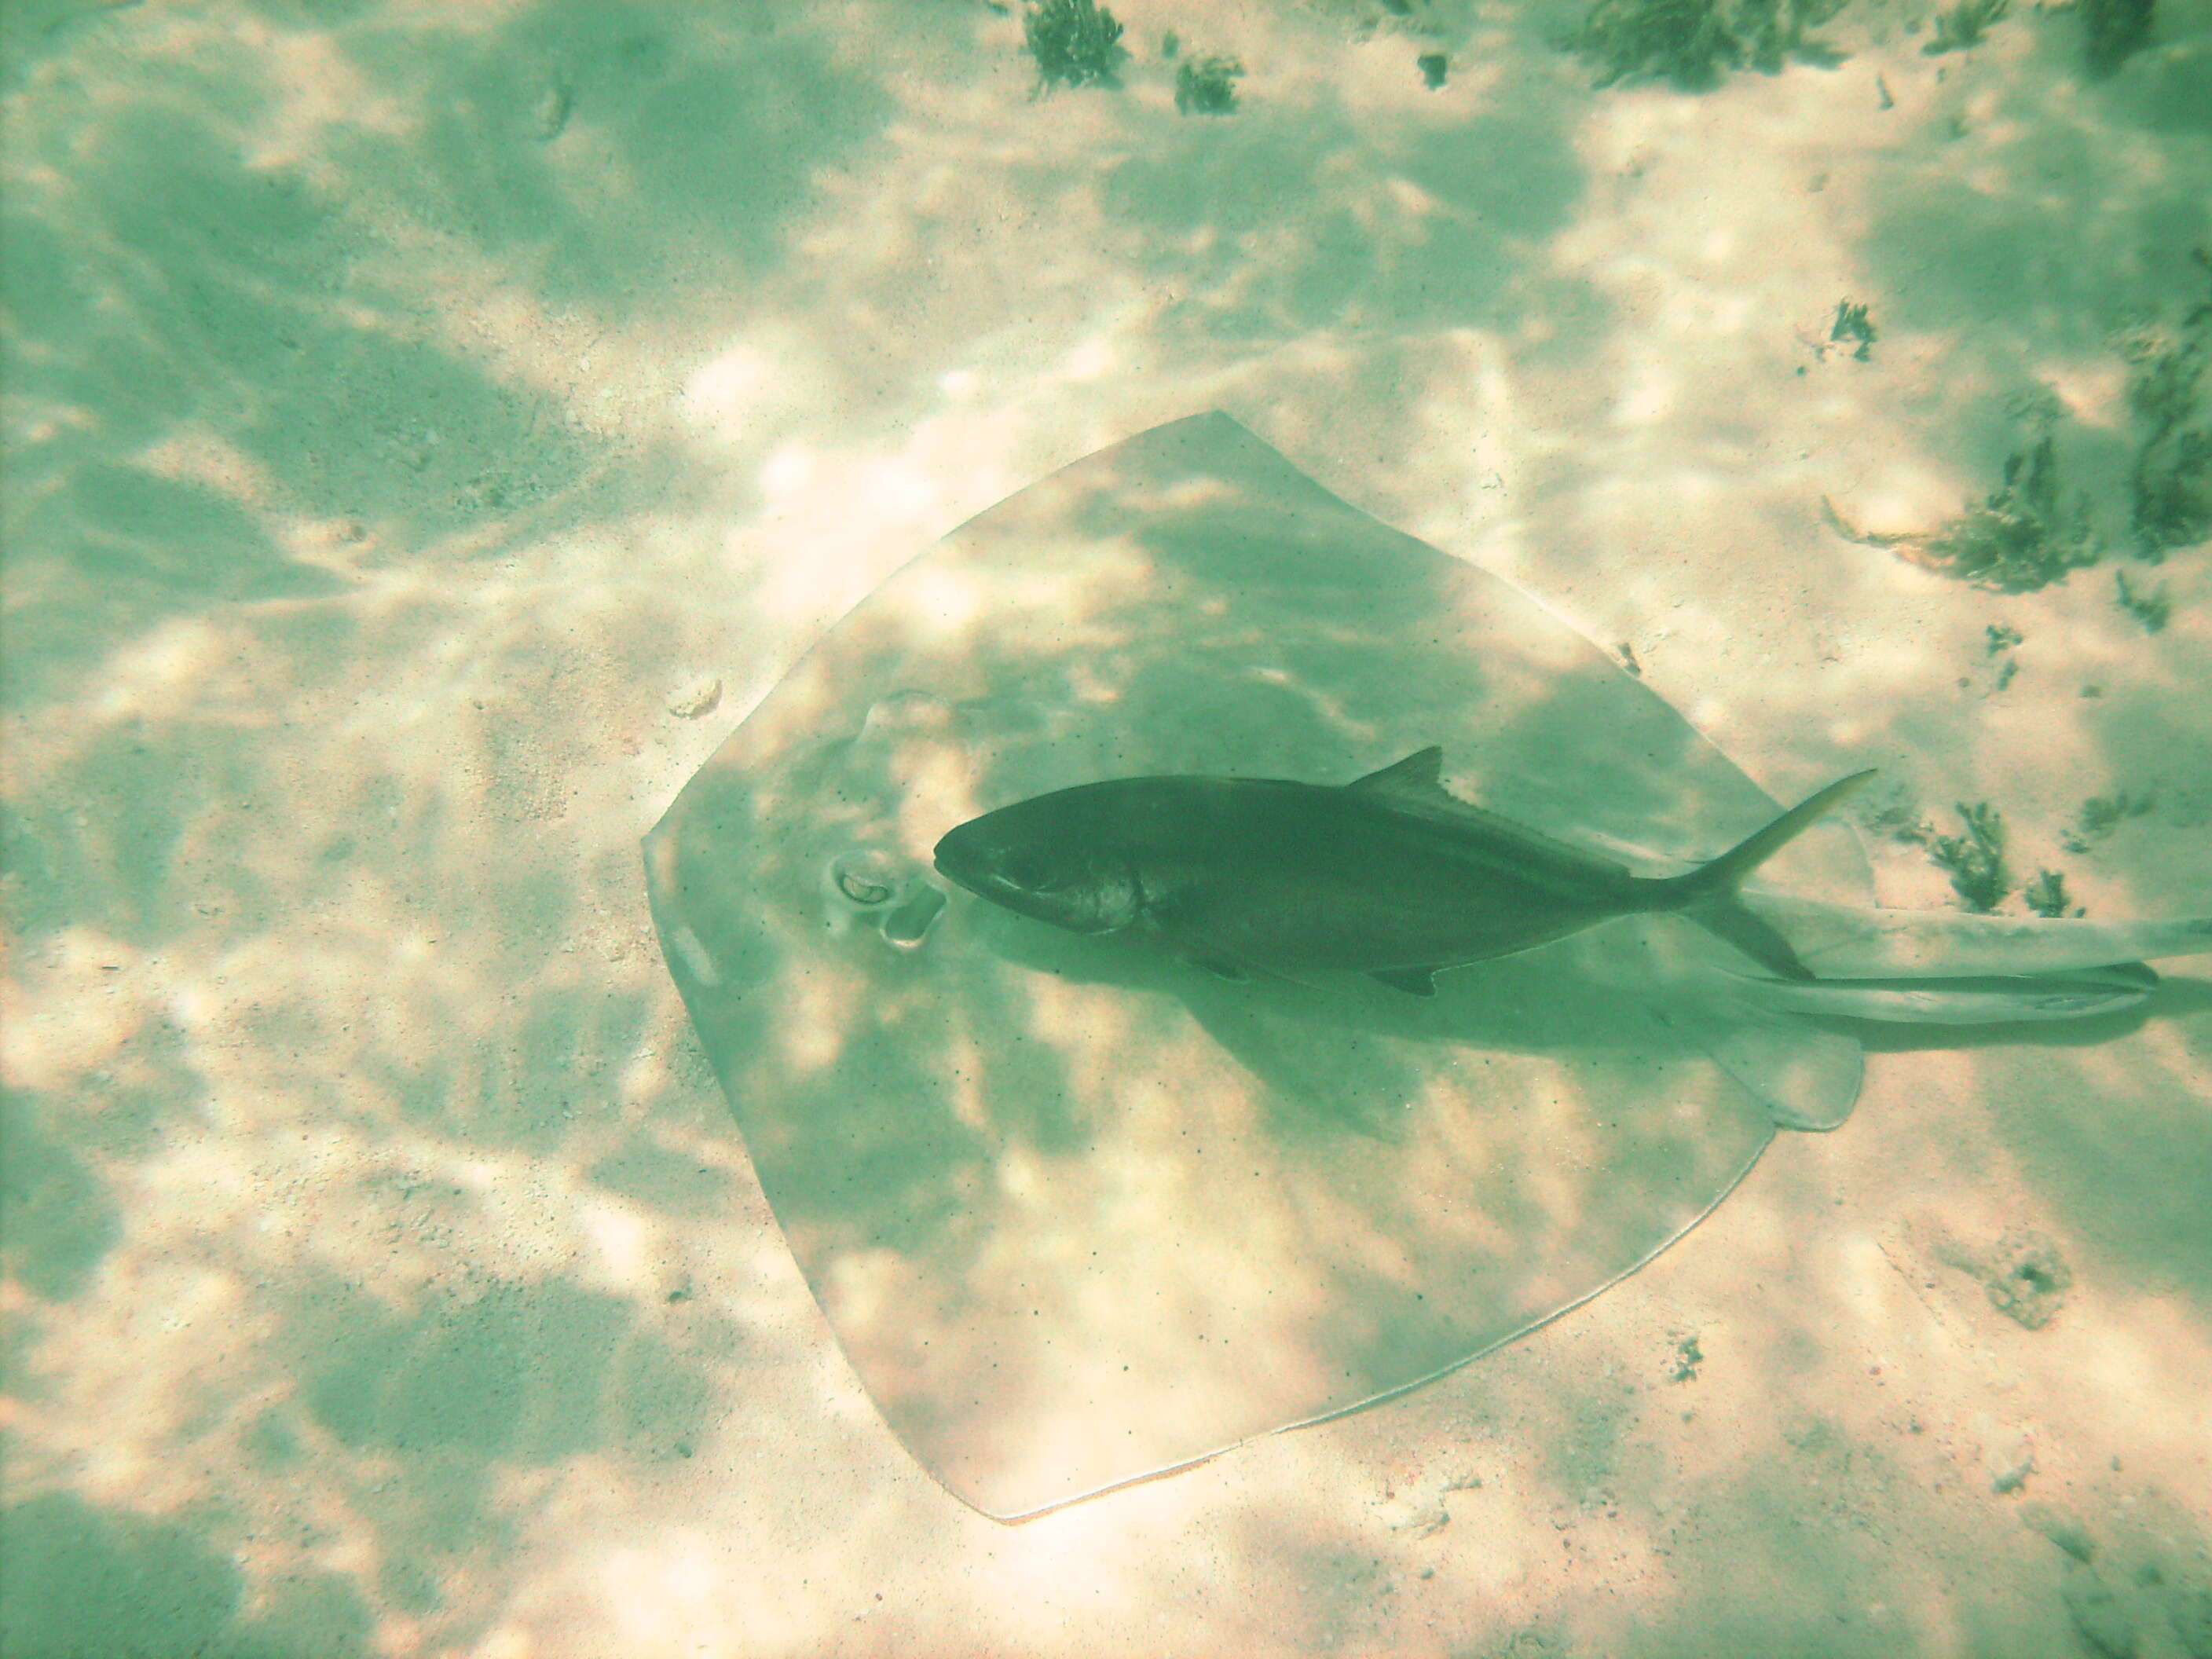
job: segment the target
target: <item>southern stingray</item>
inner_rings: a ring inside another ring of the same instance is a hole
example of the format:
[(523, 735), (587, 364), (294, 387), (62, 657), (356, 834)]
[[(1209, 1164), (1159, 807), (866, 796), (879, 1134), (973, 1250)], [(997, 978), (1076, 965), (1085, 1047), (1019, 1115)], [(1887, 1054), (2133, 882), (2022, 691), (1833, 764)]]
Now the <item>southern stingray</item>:
[[(702, 768), (646, 842), (647, 878), (665, 952), (792, 1250), (852, 1364), (894, 1432), (952, 1493), (988, 1515), (1013, 1520), (1203, 1460), (1252, 1437), (1358, 1408), (1433, 1379), (1584, 1303), (1680, 1238), (1739, 1182), (1780, 1127), (1833, 1128), (1856, 1101), (1869, 1022), (1948, 1025), (2071, 1018), (2140, 1003), (2156, 981), (2145, 960), (2212, 949), (2212, 921), (2106, 925), (1876, 909), (1857, 843), (1819, 801), (1762, 842), (1781, 810), (1642, 683), (1518, 590), (1351, 508), (1224, 415), (1162, 426), (1076, 463), (994, 507), (908, 564), (832, 629)], [(1602, 864), (1656, 899), (1431, 962), (1251, 961), (1169, 928), (1084, 927), (1018, 902), (1020, 882), (933, 851), (958, 826), (1057, 791), (1126, 779), (1277, 780), (1321, 791), (1393, 772), (1403, 811), (1480, 817), (1516, 878), (1549, 854)], [(1718, 903), (1689, 873), (1729, 848), (1755, 844)], [(1780, 852), (1759, 885), (1735, 890), (1748, 866)]]

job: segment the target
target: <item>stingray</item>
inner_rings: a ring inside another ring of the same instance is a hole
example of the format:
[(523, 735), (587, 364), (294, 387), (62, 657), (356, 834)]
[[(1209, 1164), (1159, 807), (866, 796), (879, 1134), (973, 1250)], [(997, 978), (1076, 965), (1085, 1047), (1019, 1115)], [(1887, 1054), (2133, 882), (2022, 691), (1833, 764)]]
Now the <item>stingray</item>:
[[(1650, 690), (1520, 590), (1349, 507), (1225, 416), (1165, 424), (1070, 465), (973, 520), (902, 568), (827, 633), (694, 776), (645, 843), (648, 889), (665, 957), (793, 1255), (860, 1380), (893, 1432), (950, 1492), (987, 1516), (1013, 1521), (1195, 1464), (1254, 1437), (1367, 1407), (1445, 1375), (1583, 1304), (1680, 1239), (1741, 1181), (1778, 1131), (1835, 1128), (1856, 1103), (1869, 1031), (2083, 1018), (2140, 1006), (2158, 981), (2147, 960), (2212, 949), (2212, 921), (2108, 925), (1880, 910), (1849, 828), (1792, 813), (1786, 848), (1760, 838), (1781, 809)], [(1276, 971), (1133, 927), (1075, 928), (963, 889), (933, 859), (950, 831), (1024, 802), (1114, 780), (1279, 780), (1317, 793), (1395, 773), (1407, 811), (1480, 814), (1510, 862), (1549, 851), (1622, 871), (1638, 892), (1703, 893), (1690, 872), (1748, 842), (1773, 860), (1724, 905), (1625, 905), (1583, 926), (1367, 972)]]

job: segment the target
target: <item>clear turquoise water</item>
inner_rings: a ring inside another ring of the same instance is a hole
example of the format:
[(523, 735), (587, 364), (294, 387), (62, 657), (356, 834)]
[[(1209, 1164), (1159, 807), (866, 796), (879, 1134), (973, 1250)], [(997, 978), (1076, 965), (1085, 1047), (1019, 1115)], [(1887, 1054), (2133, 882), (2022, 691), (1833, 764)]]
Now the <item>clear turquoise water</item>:
[[(1079, 457), (1162, 422), (1219, 407), (1358, 508), (1516, 582), (1620, 660), (1774, 796), (1879, 764), (1884, 792), (1858, 822), (1885, 903), (1957, 907), (1941, 847), (1985, 802), (2006, 826), (2005, 913), (2048, 871), (2099, 921), (2212, 911), (2212, 641), (2202, 514), (2212, 55), (2204, 11), (2168, 0), (2142, 51), (2091, 74), (2078, 10), (2021, 11), (1946, 52), (1934, 8), (1852, 0), (1784, 63), (1595, 87), (1572, 6), (1124, 8), (1119, 86), (1039, 88), (1018, 15), (930, 7), (16, 5), (5, 23), (5, 1006), (6, 1501), (0, 1651), (20, 1655), (1017, 1652), (1833, 1654), (2211, 1652), (2212, 1024), (2185, 963), (2148, 1010), (2069, 1037), (1875, 1051), (1856, 1115), (1829, 1137), (1787, 1137), (1687, 1242), (1570, 1319), (1408, 1399), (1012, 1529), (957, 1504), (885, 1428), (802, 1279), (659, 954), (638, 842), (740, 720), (848, 607), (951, 528)], [(1204, 113), (1185, 65), (1237, 58), (1234, 111)], [(834, 1002), (774, 1034), (798, 1065), (845, 1024)]]

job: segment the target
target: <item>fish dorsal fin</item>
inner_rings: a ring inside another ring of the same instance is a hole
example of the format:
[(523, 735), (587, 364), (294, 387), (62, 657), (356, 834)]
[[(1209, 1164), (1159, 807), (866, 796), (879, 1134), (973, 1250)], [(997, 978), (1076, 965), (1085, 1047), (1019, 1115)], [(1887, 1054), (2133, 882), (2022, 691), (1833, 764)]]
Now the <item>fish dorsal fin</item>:
[(1626, 873), (1625, 867), (1615, 861), (1472, 805), (1447, 791), (1441, 781), (1442, 745), (1432, 744), (1345, 786), (1346, 789), (1434, 823), (1450, 824), (1512, 843), (1527, 854), (1570, 865), (1579, 870)]
[(1442, 745), (1431, 744), (1346, 786), (1351, 791), (1411, 799), (1425, 802), (1464, 805), (1443, 788), (1441, 780)]

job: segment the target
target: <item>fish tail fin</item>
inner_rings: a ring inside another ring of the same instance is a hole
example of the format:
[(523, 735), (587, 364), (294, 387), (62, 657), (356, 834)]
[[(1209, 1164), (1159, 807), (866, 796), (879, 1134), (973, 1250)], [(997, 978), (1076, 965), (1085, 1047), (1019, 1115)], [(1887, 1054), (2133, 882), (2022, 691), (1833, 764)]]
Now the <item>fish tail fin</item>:
[(1808, 980), (1814, 977), (1798, 958), (1786, 938), (1743, 903), (1738, 890), (1744, 878), (1870, 780), (1875, 772), (1869, 769), (1837, 781), (1785, 812), (1734, 848), (1692, 872), (1667, 882), (1672, 891), (1668, 905), (1771, 971), (1789, 979)]

